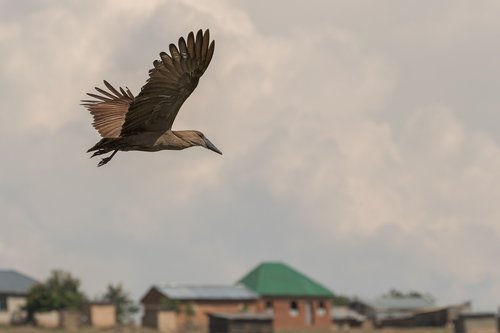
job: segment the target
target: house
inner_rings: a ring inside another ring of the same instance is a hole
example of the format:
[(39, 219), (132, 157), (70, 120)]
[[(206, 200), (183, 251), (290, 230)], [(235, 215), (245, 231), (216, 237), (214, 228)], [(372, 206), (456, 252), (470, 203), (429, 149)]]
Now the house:
[(363, 314), (372, 320), (373, 324), (377, 327), (443, 327), (450, 324), (457, 318), (459, 314), (470, 309), (470, 302), (465, 302), (460, 304), (436, 307), (433, 299), (427, 296), (395, 296), (385, 295), (371, 301), (355, 300), (350, 304), (351, 308)]
[(358, 328), (363, 326), (366, 320), (365, 316), (355, 311), (347, 306), (334, 306), (331, 311), (331, 316), (333, 324), (335, 329), (347, 329), (355, 327)]
[(116, 308), (114, 304), (107, 302), (90, 302), (84, 305), (84, 312), (85, 324), (89, 325), (93, 327), (104, 329), (114, 327), (116, 324)]
[(331, 323), (330, 313), (331, 309), (331, 300), (333, 296), (332, 292), (322, 285), (284, 263), (278, 262), (266, 262), (257, 266), (242, 278), (238, 282), (260, 295), (257, 305), (257, 312), (273, 314), (274, 318), (273, 325), (274, 329), (298, 328), (309, 327), (313, 328), (318, 327), (330, 327)]
[(0, 325), (5, 325), (15, 323), (20, 323), (26, 321), (26, 312), (22, 309), (26, 304), (26, 300), (29, 289), (38, 282), (32, 278), (13, 270), (0, 270)]
[(209, 333), (273, 333), (273, 317), (271, 314), (261, 313), (262, 314), (244, 312), (242, 313), (213, 313), (209, 314)]
[(163, 331), (173, 331), (185, 328), (207, 328), (209, 323), (208, 313), (235, 313), (249, 311), (255, 311), (258, 295), (254, 292), (243, 286), (225, 285), (165, 285), (163, 286), (153, 286), (140, 301), (144, 306), (144, 314), (142, 320), (143, 326), (151, 327)]
[(464, 313), (458, 316), (454, 323), (454, 333), (473, 333), (477, 332), (486, 333), (498, 333), (498, 319), (495, 313), (480, 313), (478, 312), (474, 313)]
[(434, 299), (424, 296), (397, 296), (385, 295), (372, 300), (365, 300), (357, 299), (352, 302), (350, 306), (352, 309), (366, 316), (371, 319), (374, 325), (378, 327), (387, 326), (406, 326), (399, 323), (406, 322), (416, 312), (422, 311), (434, 307), (435, 303)]

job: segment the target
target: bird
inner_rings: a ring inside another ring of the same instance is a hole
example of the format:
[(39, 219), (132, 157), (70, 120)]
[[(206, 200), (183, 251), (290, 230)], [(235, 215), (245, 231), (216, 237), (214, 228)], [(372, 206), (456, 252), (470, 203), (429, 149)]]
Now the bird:
[(134, 96), (128, 87), (116, 89), (107, 80), (102, 81), (107, 89), (95, 87), (96, 93), (87, 93), (92, 99), (81, 100), (82, 105), (93, 115), (93, 126), (103, 138), (86, 152), (93, 152), (92, 157), (112, 152), (108, 157), (104, 158), (98, 163), (98, 167), (105, 165), (113, 158), (118, 151), (139, 151), (154, 152), (164, 150), (181, 150), (195, 146), (200, 146), (222, 155), (221, 151), (201, 132), (196, 130), (172, 130), (173, 123), (181, 107), (185, 101), (197, 87), (199, 80), (206, 70), (212, 59), (215, 47), (215, 40), (210, 41), (209, 28), (203, 32), (200, 28), (195, 37), (194, 32), (190, 32), (186, 39), (180, 36), (177, 47), (173, 42), (169, 46), (170, 54), (163, 52), (159, 53), (160, 59), (153, 62), (153, 68), (149, 70), (149, 77), (137, 96)]

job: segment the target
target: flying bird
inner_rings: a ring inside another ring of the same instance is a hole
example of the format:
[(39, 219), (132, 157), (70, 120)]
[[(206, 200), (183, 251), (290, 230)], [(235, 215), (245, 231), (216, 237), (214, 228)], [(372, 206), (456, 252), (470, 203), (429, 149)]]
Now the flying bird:
[(94, 87), (99, 94), (87, 93), (93, 100), (82, 100), (82, 105), (88, 109), (93, 117), (93, 126), (103, 138), (86, 152), (94, 152), (92, 157), (113, 152), (107, 157), (102, 159), (99, 163), (99, 167), (109, 162), (118, 151), (143, 151), (154, 152), (162, 150), (180, 150), (195, 146), (201, 146), (222, 155), (222, 153), (202, 132), (194, 130), (172, 131), (172, 125), (181, 107), (197, 86), (200, 78), (208, 67), (214, 53), (215, 41), (211, 41), (208, 28), (204, 33), (199, 29), (195, 38), (193, 31), (188, 34), (187, 41), (182, 36), (178, 42), (178, 47), (174, 44), (169, 45), (170, 54), (164, 52), (160, 53), (160, 59), (153, 62), (154, 67), (149, 72), (149, 78), (137, 96), (134, 96), (128, 88), (115, 89), (111, 84), (104, 80), (104, 84), (108, 90)]

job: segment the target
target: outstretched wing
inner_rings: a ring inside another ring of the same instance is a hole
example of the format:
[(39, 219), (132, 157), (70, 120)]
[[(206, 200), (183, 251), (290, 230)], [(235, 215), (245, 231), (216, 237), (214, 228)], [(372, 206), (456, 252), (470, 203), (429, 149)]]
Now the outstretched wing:
[(130, 106), (122, 129), (121, 136), (126, 136), (143, 131), (155, 132), (160, 135), (171, 128), (179, 109), (196, 87), (200, 78), (203, 74), (211, 61), (215, 45), (213, 40), (210, 44), (209, 30), (207, 29), (204, 34), (200, 29), (195, 37), (193, 32), (189, 33), (186, 44), (185, 38), (180, 37), (177, 48), (174, 44), (169, 44), (170, 55), (164, 52), (160, 53), (161, 61), (155, 60), (153, 64), (154, 68), (149, 71), (149, 78), (138, 95)]
[(130, 104), (134, 101), (134, 97), (128, 88), (124, 89), (120, 87), (119, 91), (106, 81), (104, 83), (108, 89), (109, 92), (95, 86), (96, 91), (101, 94), (86, 93), (87, 95), (94, 98), (94, 100), (82, 100), (82, 105), (86, 107), (93, 116), (94, 121), (92, 125), (100, 134), (104, 138), (115, 138), (119, 137), (125, 120), (126, 114), (128, 112)]

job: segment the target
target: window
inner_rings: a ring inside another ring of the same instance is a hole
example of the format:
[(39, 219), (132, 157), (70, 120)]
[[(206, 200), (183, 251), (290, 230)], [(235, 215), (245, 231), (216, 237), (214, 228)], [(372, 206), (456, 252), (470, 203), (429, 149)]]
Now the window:
[(324, 301), (319, 301), (318, 304), (317, 311), (317, 315), (320, 316), (324, 316), (326, 313), (326, 307)]
[(290, 304), (289, 314), (294, 317), (298, 315), (299, 311), (298, 305), (296, 301), (291, 301)]
[(273, 313), (274, 311), (273, 302), (271, 301), (266, 301), (265, 306), (265, 311), (269, 313)]
[(4, 296), (0, 295), (0, 311), (6, 311), (7, 309), (7, 301), (6, 296)]

